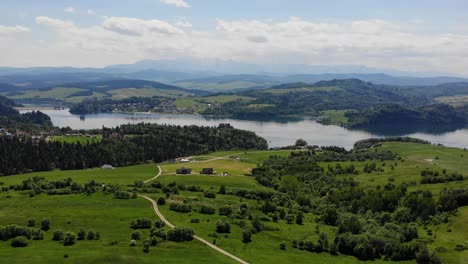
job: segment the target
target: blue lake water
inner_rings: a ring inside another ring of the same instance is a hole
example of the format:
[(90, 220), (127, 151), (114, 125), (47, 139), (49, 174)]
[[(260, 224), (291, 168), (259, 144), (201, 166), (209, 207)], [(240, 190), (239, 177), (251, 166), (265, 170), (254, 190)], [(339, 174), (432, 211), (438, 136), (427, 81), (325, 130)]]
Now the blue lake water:
[[(182, 125), (216, 126), (220, 123), (229, 123), (236, 128), (252, 131), (265, 138), (268, 142), (270, 147), (277, 147), (291, 145), (299, 138), (305, 139), (310, 144), (323, 146), (334, 145), (344, 147), (348, 149), (352, 147), (354, 143), (359, 140), (374, 137), (382, 137), (387, 135), (380, 133), (373, 133), (360, 130), (350, 130), (337, 126), (326, 126), (309, 119), (301, 120), (256, 121), (225, 118), (216, 118), (197, 115), (155, 114), (154, 113), (148, 114), (141, 113), (135, 114), (107, 113), (86, 115), (84, 120), (80, 119), (80, 116), (71, 114), (66, 110), (40, 110), (50, 116), (55, 126), (64, 127), (68, 126), (74, 129), (93, 129), (105, 127), (115, 127), (123, 124), (144, 122), (161, 124)], [(468, 148), (468, 129), (458, 129), (453, 131), (434, 134), (422, 132), (403, 134), (399, 134), (399, 136), (407, 136), (419, 138), (447, 146), (463, 148)]]

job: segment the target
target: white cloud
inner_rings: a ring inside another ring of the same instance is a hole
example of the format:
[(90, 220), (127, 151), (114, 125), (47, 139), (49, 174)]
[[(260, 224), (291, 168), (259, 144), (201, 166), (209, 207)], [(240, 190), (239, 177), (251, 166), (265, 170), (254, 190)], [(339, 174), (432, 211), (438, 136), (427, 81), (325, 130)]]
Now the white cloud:
[(169, 5), (173, 5), (177, 7), (180, 7), (187, 8), (191, 6), (184, 0), (159, 0), (163, 3)]
[[(51, 27), (57, 32), (54, 36), (39, 44), (33, 39), (28, 42), (20, 39), (9, 42), (0, 42), (0, 54), (3, 64), (19, 66), (27, 66), (41, 64), (83, 66), (101, 66), (117, 63), (127, 63), (143, 59), (160, 59), (193, 58), (218, 59), (265, 64), (279, 63), (284, 64), (343, 65), (347, 64), (412, 71), (428, 71), (449, 72), (465, 75), (468, 67), (468, 34), (456, 33), (449, 34), (431, 33), (421, 28), (430, 26), (419, 23), (412, 28), (412, 24), (403, 24), (381, 20), (361, 20), (342, 22), (311, 21), (295, 18), (279, 21), (245, 20), (218, 20), (215, 27), (211, 29), (197, 30), (181, 19), (171, 23), (166, 21), (154, 19), (148, 20), (124, 17), (105, 17), (101, 23), (88, 27), (81, 27), (72, 22), (42, 16), (35, 19), (38, 24)], [(28, 29), (19, 27), (13, 31), (27, 32)]]
[(20, 33), (28, 33), (32, 31), (29, 28), (17, 25), (15, 26), (4, 26), (0, 25), (0, 35), (10, 35)]
[(88, 15), (95, 15), (95, 11), (91, 9), (88, 9), (87, 12)]
[(75, 13), (76, 11), (76, 9), (74, 7), (70, 6), (71, 7), (67, 7), (64, 11), (70, 13)]
[(143, 20), (135, 18), (119, 17), (109, 17), (104, 20), (102, 25), (104, 28), (122, 34), (142, 36), (142, 35), (150, 33), (157, 33), (165, 35), (171, 35), (182, 34), (183, 31), (167, 22), (159, 20)]
[(57, 28), (69, 28), (74, 27), (74, 23), (73, 22), (61, 20), (43, 16), (39, 16), (35, 18), (35, 22), (38, 24), (44, 25)]

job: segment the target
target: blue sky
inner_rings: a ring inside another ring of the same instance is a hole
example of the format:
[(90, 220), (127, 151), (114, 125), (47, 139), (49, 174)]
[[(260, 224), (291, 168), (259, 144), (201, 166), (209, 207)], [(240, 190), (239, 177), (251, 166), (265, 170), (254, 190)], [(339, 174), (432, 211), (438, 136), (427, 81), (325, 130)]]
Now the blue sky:
[(224, 59), (257, 63), (283, 63), (342, 65), (351, 64), (411, 71), (449, 73), (466, 75), (468, 50), (468, 1), (415, 1), (391, 1), (363, 0), (359, 1), (249, 0), (224, 1), (220, 0), (78, 0), (2, 0), (0, 12), (0, 55), (4, 58), (0, 66), (101, 66), (117, 63), (129, 63), (143, 59), (201, 58), (212, 59)]

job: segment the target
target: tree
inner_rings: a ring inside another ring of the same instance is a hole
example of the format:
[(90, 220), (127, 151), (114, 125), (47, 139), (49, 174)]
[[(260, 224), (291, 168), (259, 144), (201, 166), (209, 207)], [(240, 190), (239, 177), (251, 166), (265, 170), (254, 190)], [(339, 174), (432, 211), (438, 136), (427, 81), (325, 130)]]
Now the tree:
[(211, 215), (215, 213), (215, 208), (211, 206), (207, 205), (201, 205), (200, 209), (200, 213), (205, 214)]
[(28, 239), (26, 237), (22, 236), (18, 236), (14, 238), (13, 238), (11, 242), (11, 246), (14, 247), (26, 247), (28, 244)]
[(295, 143), (295, 146), (298, 147), (302, 147), (307, 146), (308, 143), (303, 139), (297, 139)]
[(50, 220), (46, 218), (44, 218), (43, 220), (42, 218), (41, 225), (41, 229), (44, 231), (48, 231), (50, 228)]
[(165, 198), (161, 197), (159, 197), (157, 201), (157, 204), (160, 205), (165, 205), (166, 203), (166, 202)]
[(148, 253), (149, 251), (150, 245), (151, 247), (151, 242), (149, 240), (145, 240), (143, 243), (143, 252)]
[(251, 242), (251, 238), (252, 234), (251, 231), (247, 230), (244, 230), (242, 234), (242, 241), (243, 243), (247, 243)]
[(176, 242), (189, 241), (193, 240), (194, 233), (193, 229), (189, 228), (181, 227), (177, 227), (173, 229), (168, 231), (167, 236), (168, 236), (168, 240)]
[(338, 214), (336, 210), (336, 209), (329, 207), (328, 208), (327, 207), (322, 215), (323, 222), (328, 225), (336, 226), (338, 218)]
[(34, 227), (36, 223), (36, 219), (34, 218), (29, 218), (28, 221), (28, 226), (30, 227)]
[(135, 232), (134, 230), (131, 234), (131, 239), (136, 240), (140, 240), (141, 238), (141, 232), (137, 230)]
[(264, 228), (264, 226), (261, 222), (258, 217), (254, 217), (252, 221), (252, 231), (253, 233), (257, 233), (261, 232)]
[(74, 233), (72, 232), (66, 232), (63, 242), (64, 247), (65, 246), (69, 246), (72, 245), (76, 243), (76, 237)]
[(296, 224), (301, 225), (303, 224), (303, 218), (304, 216), (302, 212), (299, 212), (296, 216)]
[(280, 245), (280, 249), (282, 250), (286, 250), (286, 243), (285, 242), (281, 242)]
[(55, 241), (60, 241), (64, 239), (64, 232), (62, 230), (58, 229), (54, 231), (53, 234), (53, 238), (51, 238)]
[(92, 229), (90, 229), (87, 234), (87, 240), (94, 240), (96, 237), (96, 232)]
[(163, 228), (165, 226), (165, 222), (161, 220), (157, 220), (155, 223), (155, 227), (158, 228)]
[(223, 215), (227, 216), (233, 213), (231, 212), (233, 211), (231, 207), (229, 206), (222, 206), (224, 207), (220, 207), (219, 210), (219, 215)]
[(231, 227), (229, 223), (223, 220), (224, 221), (221, 221), (217, 222), (216, 227), (216, 231), (219, 233), (230, 233)]
[(77, 240), (85, 240), (87, 235), (87, 233), (86, 229), (82, 228), (78, 231), (77, 236)]
[(219, 193), (224, 195), (225, 194), (227, 193), (226, 188), (226, 186), (225, 185), (221, 185), (220, 188)]

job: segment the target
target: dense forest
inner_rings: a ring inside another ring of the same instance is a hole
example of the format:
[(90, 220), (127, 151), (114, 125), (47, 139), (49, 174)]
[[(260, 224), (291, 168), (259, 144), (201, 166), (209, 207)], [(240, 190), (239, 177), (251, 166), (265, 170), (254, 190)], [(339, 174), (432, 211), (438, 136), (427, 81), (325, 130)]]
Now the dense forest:
[(43, 128), (47, 128), (53, 126), (49, 116), (46, 115), (39, 111), (33, 111), (25, 114), (21, 114), (16, 110), (12, 107), (20, 106), (13, 101), (5, 97), (0, 96), (0, 128), (11, 129), (21, 129), (27, 131), (37, 130)]
[[(337, 148), (328, 148), (325, 152), (317, 153), (311, 151), (294, 153), (289, 158), (272, 157), (253, 171), (253, 175), (260, 184), (280, 192), (264, 201), (263, 207), (266, 212), (278, 215), (282, 218), (289, 217), (293, 220), (303, 213), (312, 213), (319, 216), (318, 220), (324, 224), (337, 227), (337, 234), (326, 247), (331, 254), (338, 253), (355, 256), (362, 260), (372, 260), (382, 258), (390, 260), (410, 260), (425, 257), (428, 261), (419, 263), (440, 263), (438, 257), (427, 250), (426, 244), (430, 242), (419, 238), (417, 225), (423, 223), (436, 225), (446, 222), (452, 211), (461, 206), (468, 205), (468, 189), (443, 189), (436, 199), (429, 191), (408, 192), (407, 185), (390, 183), (370, 189), (364, 188), (350, 177), (342, 176), (357, 173), (353, 165), (329, 164), (328, 168), (321, 166), (318, 162), (329, 161), (352, 161), (356, 159), (369, 162), (364, 168), (364, 173), (370, 173), (374, 170), (379, 170), (380, 166), (375, 164), (375, 160), (390, 164), (396, 164), (400, 158), (390, 152), (377, 149), (363, 148), (370, 143), (378, 143), (378, 139), (374, 142), (364, 141), (360, 143), (361, 148), (350, 151), (341, 150)], [(308, 241), (293, 242), (293, 247), (298, 245), (305, 250), (320, 252), (324, 245)], [(423, 173), (432, 176), (432, 171)]]
[(252, 132), (235, 129), (226, 125), (218, 127), (175, 126), (140, 123), (136, 125), (125, 125), (112, 129), (101, 130), (104, 138), (101, 142), (88, 144), (72, 143), (64, 143), (56, 141), (47, 141), (43, 140), (38, 142), (29, 139), (23, 140), (15, 137), (9, 138), (0, 136), (0, 156), (4, 158), (0, 159), (0, 174), (7, 175), (35, 171), (46, 171), (56, 169), (64, 170), (89, 168), (109, 164), (115, 166), (125, 166), (149, 161), (160, 162), (178, 157), (194, 155), (217, 151), (237, 149), (264, 149), (268, 148), (266, 140)]

